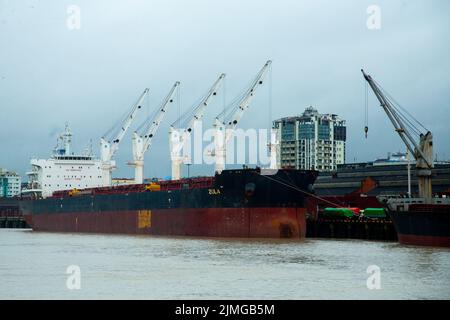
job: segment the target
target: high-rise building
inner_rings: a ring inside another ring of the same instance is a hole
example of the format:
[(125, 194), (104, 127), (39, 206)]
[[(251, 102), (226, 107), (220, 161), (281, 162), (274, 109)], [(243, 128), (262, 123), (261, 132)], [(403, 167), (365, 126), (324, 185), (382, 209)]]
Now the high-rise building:
[(344, 120), (333, 114), (319, 114), (317, 110), (312, 107), (307, 107), (302, 115), (278, 119), (273, 122), (273, 127), (278, 130), (280, 144), (279, 148), (279, 167), (284, 168), (307, 169), (314, 169), (320, 171), (329, 171), (336, 170), (338, 164), (345, 164), (345, 158), (346, 126)]
[(21, 178), (17, 173), (8, 171), (0, 168), (0, 197), (13, 197), (19, 195), (21, 191)]

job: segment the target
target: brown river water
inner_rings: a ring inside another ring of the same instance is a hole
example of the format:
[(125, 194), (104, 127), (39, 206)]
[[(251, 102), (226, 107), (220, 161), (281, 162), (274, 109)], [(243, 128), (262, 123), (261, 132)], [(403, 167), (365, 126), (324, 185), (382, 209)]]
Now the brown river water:
[[(307, 239), (302, 241), (274, 240), (209, 239), (170, 237), (47, 233), (16, 229), (0, 229), (0, 299), (7, 299), (450, 299), (450, 249), (404, 246), (394, 242), (382, 242), (355, 240)], [(377, 271), (368, 285), (368, 278), (373, 277), (373, 265)]]

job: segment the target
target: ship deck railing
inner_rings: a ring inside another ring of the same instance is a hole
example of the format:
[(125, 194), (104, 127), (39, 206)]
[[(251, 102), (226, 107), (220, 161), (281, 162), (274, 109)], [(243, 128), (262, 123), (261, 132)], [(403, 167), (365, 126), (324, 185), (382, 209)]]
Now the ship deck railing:
[(58, 191), (53, 193), (53, 198), (62, 198), (72, 196), (93, 195), (116, 194), (136, 193), (143, 192), (158, 192), (158, 190), (150, 190), (146, 187), (153, 183), (160, 186), (160, 191), (180, 190), (187, 189), (205, 188), (213, 186), (214, 182), (214, 177), (200, 177), (198, 178), (190, 178), (175, 180), (156, 181), (149, 184), (134, 184), (117, 186), (80, 189), (75, 193), (71, 190)]

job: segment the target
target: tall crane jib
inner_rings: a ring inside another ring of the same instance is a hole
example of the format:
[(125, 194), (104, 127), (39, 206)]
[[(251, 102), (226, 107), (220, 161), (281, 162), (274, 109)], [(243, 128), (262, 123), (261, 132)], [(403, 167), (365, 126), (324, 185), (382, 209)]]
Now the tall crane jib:
[(215, 171), (219, 173), (225, 169), (226, 151), (226, 147), (227, 143), (233, 135), (233, 133), (245, 112), (249, 107), (255, 94), (257, 89), (263, 84), (263, 81), (270, 68), (272, 61), (268, 60), (259, 72), (248, 89), (237, 103), (230, 106), (215, 118), (214, 127), (215, 131), (214, 144), (215, 144), (213, 154), (215, 157)]
[(138, 113), (142, 108), (144, 101), (148, 94), (149, 90), (147, 87), (140, 96), (138, 100), (132, 107), (120, 124), (119, 128), (116, 126), (109, 130), (109, 132), (113, 131), (117, 131), (116, 135), (112, 134), (111, 140), (105, 137), (109, 134), (105, 134), (100, 140), (100, 152), (102, 163), (102, 170), (103, 186), (111, 186), (111, 176), (112, 172), (116, 167), (113, 158), (119, 147), (119, 145), (128, 130), (136, 118)]
[[(434, 166), (433, 161), (433, 140), (432, 133), (427, 129), (417, 120), (412, 117), (409, 112), (396, 103), (394, 99), (387, 93), (381, 87), (372, 77), (361, 70), (365, 79), (371, 88), (383, 109), (410, 153), (414, 155), (416, 162), (417, 173), (419, 182), (419, 196), (429, 201), (432, 199), (431, 170)], [(418, 136), (419, 144), (417, 141), (414, 137), (414, 135)]]
[(141, 127), (145, 127), (143, 133), (139, 134), (137, 131), (133, 133), (132, 140), (133, 161), (129, 164), (135, 167), (135, 183), (142, 184), (143, 182), (144, 157), (146, 152), (150, 149), (152, 141), (166, 113), (168, 106), (174, 102), (174, 97), (177, 89), (179, 88), (180, 82), (177, 81), (172, 87), (169, 93), (165, 98), (162, 103), (151, 118), (147, 119)]
[(189, 163), (191, 159), (187, 159), (181, 155), (181, 151), (187, 147), (187, 143), (195, 126), (196, 122), (202, 121), (206, 108), (209, 106), (212, 100), (216, 96), (221, 85), (225, 78), (225, 74), (223, 72), (203, 97), (198, 104), (194, 104), (194, 108), (190, 109), (172, 124), (169, 129), (169, 139), (170, 153), (172, 164), (172, 180), (179, 180), (181, 177), (181, 166), (183, 162)]

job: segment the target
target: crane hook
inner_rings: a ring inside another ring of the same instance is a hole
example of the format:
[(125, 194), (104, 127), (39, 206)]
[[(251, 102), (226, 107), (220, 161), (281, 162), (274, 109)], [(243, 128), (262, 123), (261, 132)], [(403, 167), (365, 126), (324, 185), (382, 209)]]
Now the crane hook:
[(364, 130), (365, 134), (365, 138), (367, 139), (368, 131), (368, 126), (365, 126)]

